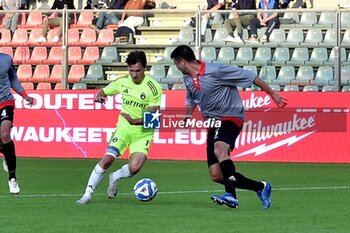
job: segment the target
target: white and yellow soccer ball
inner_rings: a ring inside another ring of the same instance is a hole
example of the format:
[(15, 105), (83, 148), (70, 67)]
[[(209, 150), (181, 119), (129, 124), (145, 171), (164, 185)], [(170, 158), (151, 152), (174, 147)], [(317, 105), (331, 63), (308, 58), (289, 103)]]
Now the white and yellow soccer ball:
[(150, 201), (156, 196), (157, 192), (157, 188), (156, 183), (152, 180), (147, 178), (143, 178), (136, 183), (134, 187), (134, 193), (137, 199), (141, 201), (146, 202)]

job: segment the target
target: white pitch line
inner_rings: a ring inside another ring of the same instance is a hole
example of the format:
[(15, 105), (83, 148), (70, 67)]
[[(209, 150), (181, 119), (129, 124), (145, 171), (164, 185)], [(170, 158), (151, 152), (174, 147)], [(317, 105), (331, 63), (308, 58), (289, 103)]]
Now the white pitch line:
[[(79, 194), (27, 194), (21, 195), (23, 194), (15, 195), (0, 195), (0, 198), (11, 198), (15, 196), (17, 198), (40, 198), (61, 197), (75, 197), (80, 196), (83, 194), (81, 193)], [(289, 188), (273, 188), (273, 191), (307, 191), (312, 190), (310, 191), (325, 190), (341, 190), (350, 189), (350, 186), (341, 186), (337, 187), (303, 187), (297, 188), (299, 187)], [(158, 192), (158, 194), (163, 195), (183, 194), (202, 193), (206, 193), (221, 192), (224, 190), (190, 190), (188, 191), (176, 191), (162, 192)], [(131, 191), (128, 193), (118, 193), (118, 195), (132, 195)], [(102, 194), (93, 194), (96, 196), (101, 196), (106, 195), (101, 193)], [(240, 189), (236, 191), (248, 191), (246, 190), (242, 190)]]

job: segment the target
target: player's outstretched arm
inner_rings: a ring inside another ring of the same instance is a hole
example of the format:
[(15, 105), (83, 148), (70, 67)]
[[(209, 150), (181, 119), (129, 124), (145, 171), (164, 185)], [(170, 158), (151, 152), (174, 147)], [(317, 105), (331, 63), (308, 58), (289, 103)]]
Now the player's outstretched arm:
[(285, 107), (287, 104), (287, 99), (282, 96), (278, 93), (271, 89), (268, 84), (264, 82), (261, 78), (257, 76), (254, 81), (253, 83), (257, 86), (261, 88), (261, 90), (265, 92), (270, 95), (277, 106), (281, 108)]

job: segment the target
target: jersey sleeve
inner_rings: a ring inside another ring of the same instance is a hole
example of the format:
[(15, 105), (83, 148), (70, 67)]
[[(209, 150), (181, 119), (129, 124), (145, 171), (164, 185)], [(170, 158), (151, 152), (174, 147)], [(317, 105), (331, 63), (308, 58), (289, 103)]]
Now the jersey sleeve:
[(103, 88), (104, 94), (108, 96), (112, 96), (118, 93), (120, 93), (120, 83), (122, 79), (123, 78), (120, 78), (112, 82), (105, 87)]
[(159, 106), (161, 105), (162, 89), (160, 85), (158, 83), (150, 82), (149, 86), (151, 90), (152, 94), (152, 96), (149, 103), (149, 106)]

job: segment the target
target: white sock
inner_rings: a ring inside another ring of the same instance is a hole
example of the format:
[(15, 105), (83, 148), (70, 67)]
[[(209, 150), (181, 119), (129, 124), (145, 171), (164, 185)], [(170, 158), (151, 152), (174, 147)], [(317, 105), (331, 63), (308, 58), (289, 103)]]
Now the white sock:
[(92, 171), (92, 172), (88, 181), (88, 184), (86, 188), (86, 192), (93, 193), (96, 188), (102, 180), (106, 171), (105, 169), (101, 168), (99, 164), (97, 164)]
[(131, 172), (130, 174), (129, 166), (130, 165), (127, 164), (123, 165), (120, 169), (113, 173), (112, 174), (114, 180), (120, 180), (118, 179), (128, 178), (132, 176)]

